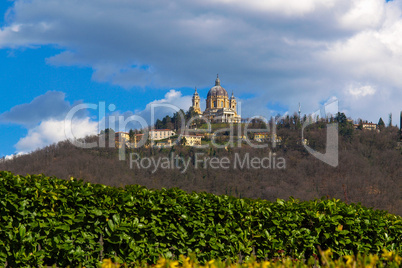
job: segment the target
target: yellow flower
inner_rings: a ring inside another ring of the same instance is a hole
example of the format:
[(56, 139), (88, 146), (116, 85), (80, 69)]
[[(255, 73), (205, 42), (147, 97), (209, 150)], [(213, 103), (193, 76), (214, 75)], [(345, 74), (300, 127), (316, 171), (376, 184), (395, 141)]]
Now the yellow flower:
[(383, 249), (383, 252), (382, 257), (388, 260), (392, 260), (393, 258), (393, 254), (395, 254), (391, 251), (389, 251), (385, 249)]
[(347, 259), (346, 264), (347, 265), (349, 266), (354, 263), (354, 256), (348, 255), (343, 257), (346, 259)]
[(402, 257), (401, 257), (398, 255), (396, 255), (395, 260), (399, 266), (402, 262)]
[(165, 266), (166, 264), (166, 260), (165, 258), (161, 258), (157, 261), (156, 268), (160, 268)]
[(206, 266), (206, 267), (215, 268), (216, 267), (214, 263), (216, 261), (213, 259), (211, 260), (210, 260)]
[(328, 250), (323, 251), (323, 255), (326, 257), (331, 257), (332, 256), (332, 252), (330, 248), (326, 249)]
[(172, 268), (178, 268), (179, 266), (179, 262), (178, 261), (174, 261), (170, 263), (169, 267)]
[(186, 257), (182, 255), (180, 255), (180, 258), (183, 262), (182, 267), (185, 268), (191, 268), (192, 266), (191, 262), (190, 261), (190, 257)]
[(113, 264), (111, 260), (112, 259), (103, 259), (102, 266), (102, 268), (111, 268)]
[(268, 261), (264, 261), (262, 264), (262, 268), (268, 268), (270, 266), (270, 262)]
[(370, 263), (370, 267), (374, 267), (377, 263), (377, 262), (379, 259), (380, 258), (376, 255), (372, 254), (369, 255)]

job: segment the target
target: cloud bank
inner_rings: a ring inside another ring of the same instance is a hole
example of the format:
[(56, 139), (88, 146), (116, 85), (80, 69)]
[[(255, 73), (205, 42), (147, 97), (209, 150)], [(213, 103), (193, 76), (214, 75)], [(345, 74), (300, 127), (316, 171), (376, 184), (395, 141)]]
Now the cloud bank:
[[(94, 135), (98, 133), (98, 123), (91, 120), (89, 116), (88, 110), (81, 110), (75, 114), (71, 121), (64, 122), (67, 114), (78, 102), (73, 105), (66, 101), (64, 92), (54, 91), (50, 91), (37, 97), (29, 103), (14, 106), (10, 110), (0, 114), (0, 123), (7, 124), (15, 124), (24, 126), (28, 131), (27, 135), (19, 140), (15, 146), (18, 154), (28, 153), (44, 146), (67, 139), (82, 138), (88, 135)], [(72, 129), (72, 136), (66, 135), (66, 129)]]
[[(0, 114), (0, 123), (11, 123), (23, 125), (29, 127), (36, 126), (39, 122), (50, 119), (63, 119), (69, 110), (75, 105), (79, 103), (78, 102), (72, 105), (67, 101), (65, 99), (65, 93), (57, 91), (49, 91), (44, 94), (37, 97), (29, 103), (18, 105), (13, 107), (8, 111)], [(85, 116), (85, 112), (81, 111), (75, 115), (83, 118)]]
[(269, 103), (280, 103), (287, 106), (290, 111), (296, 111), (300, 101), (306, 113), (314, 111), (320, 103), (334, 95), (339, 99), (341, 109), (354, 118), (363, 117), (373, 121), (390, 113), (399, 114), (402, 82), (402, 1), (362, 0), (292, 0), (285, 2), (279, 0), (259, 1), (221, 0), (169, 1), (155, 0), (147, 1), (103, 0), (71, 1), (51, 0), (16, 1), (6, 17), (7, 24), (0, 31), (0, 48), (37, 47), (43, 45), (54, 45), (64, 51), (47, 59), (48, 64), (59, 66), (80, 66), (93, 68), (93, 80), (129, 88), (145, 87), (150, 88), (211, 87), (211, 77), (220, 72), (223, 82), (229, 90), (233, 89), (237, 95), (250, 92), (255, 94), (249, 105), (243, 107), (245, 112), (253, 114), (253, 107), (259, 107), (264, 112), (270, 112)]

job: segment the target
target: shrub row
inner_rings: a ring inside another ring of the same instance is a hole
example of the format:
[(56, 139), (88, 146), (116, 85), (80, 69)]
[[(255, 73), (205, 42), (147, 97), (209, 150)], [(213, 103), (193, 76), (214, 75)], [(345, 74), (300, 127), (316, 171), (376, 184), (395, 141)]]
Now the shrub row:
[(55, 264), (59, 266), (75, 265), (93, 266), (105, 258), (118, 258), (127, 263), (145, 262), (156, 263), (160, 256), (174, 259), (181, 255), (195, 254), (201, 263), (213, 259), (228, 259), (234, 261), (254, 255), (259, 260), (288, 256), (293, 258), (306, 259), (318, 253), (317, 245), (324, 249), (331, 248), (335, 257), (360, 253), (379, 253), (384, 249), (392, 251), (402, 251), (402, 218), (386, 212), (363, 207), (359, 204), (346, 204), (338, 200), (318, 200), (303, 202), (293, 199), (270, 202), (263, 200), (242, 199), (205, 193), (188, 194), (178, 189), (152, 190), (136, 185), (117, 188), (88, 183), (72, 178), (68, 181), (42, 175), (16, 176), (8, 172), (0, 172), (0, 264), (15, 266), (38, 266)]

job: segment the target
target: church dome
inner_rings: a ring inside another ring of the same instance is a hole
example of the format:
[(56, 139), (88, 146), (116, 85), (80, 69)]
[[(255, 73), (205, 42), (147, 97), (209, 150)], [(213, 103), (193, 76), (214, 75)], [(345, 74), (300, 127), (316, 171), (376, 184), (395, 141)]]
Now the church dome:
[(228, 93), (227, 92), (224, 88), (220, 86), (220, 80), (218, 76), (217, 77), (215, 81), (215, 86), (210, 89), (208, 93), (207, 97), (216, 96), (223, 96), (228, 97)]

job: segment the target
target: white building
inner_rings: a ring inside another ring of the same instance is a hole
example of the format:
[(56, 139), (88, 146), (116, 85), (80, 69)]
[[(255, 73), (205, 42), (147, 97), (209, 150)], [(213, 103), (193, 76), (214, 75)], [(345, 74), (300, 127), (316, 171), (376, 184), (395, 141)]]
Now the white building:
[(177, 134), (173, 131), (169, 129), (154, 129), (149, 131), (149, 139), (152, 140), (161, 140), (169, 138)]

